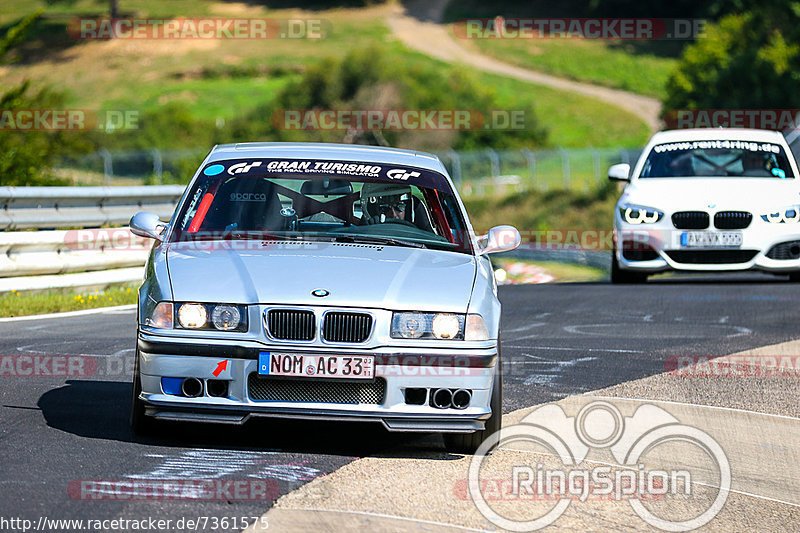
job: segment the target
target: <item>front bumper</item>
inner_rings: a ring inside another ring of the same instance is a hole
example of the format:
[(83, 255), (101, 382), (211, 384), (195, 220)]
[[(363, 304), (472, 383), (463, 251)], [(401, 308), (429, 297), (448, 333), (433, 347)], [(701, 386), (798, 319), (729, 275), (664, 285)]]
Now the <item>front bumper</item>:
[[(667, 271), (735, 271), (758, 270), (780, 274), (800, 271), (800, 257), (793, 259), (773, 259), (766, 255), (774, 246), (794, 241), (800, 241), (800, 229), (797, 225), (779, 224), (770, 224), (754, 219), (750, 227), (740, 230), (742, 237), (742, 245), (734, 248), (690, 247), (681, 246), (681, 234), (686, 231), (698, 231), (674, 229), (667, 220), (644, 227), (624, 223), (618, 218), (616, 222), (615, 234), (616, 246), (616, 258), (620, 267), (627, 270), (649, 273), (655, 273)], [(712, 262), (703, 262), (702, 253), (709, 252), (726, 252), (750, 251), (750, 257), (743, 258), (732, 257), (730, 261)], [(632, 260), (624, 254), (623, 243), (635, 251), (652, 250), (658, 255), (652, 259), (640, 260)], [(711, 229), (702, 231), (716, 232), (730, 230), (720, 230)], [(681, 254), (688, 255), (692, 259), (681, 259)]]
[[(297, 347), (271, 346), (252, 341), (237, 341), (234, 345), (217, 340), (203, 339), (201, 344), (196, 340), (159, 336), (140, 331), (138, 337), (139, 366), (142, 390), (140, 398), (145, 402), (145, 413), (158, 419), (242, 424), (252, 417), (279, 417), (283, 418), (380, 422), (390, 431), (470, 432), (483, 429), (485, 420), (491, 415), (490, 402), (494, 371), (497, 367), (497, 348), (455, 350), (451, 348), (414, 350), (405, 348), (401, 353), (391, 348), (358, 349), (346, 350), (348, 354), (376, 356), (375, 376), (386, 381), (385, 393), (381, 402), (376, 404), (284, 401), (268, 401), (253, 399), (248, 383), (249, 376), (257, 372), (259, 351), (297, 352), (306, 354), (343, 353), (331, 348)], [(440, 388), (472, 390), (471, 401), (465, 409), (431, 407), (427, 401), (422, 405), (406, 404), (406, 388), (435, 390)], [(161, 377), (196, 378), (203, 380), (225, 380), (228, 385), (227, 397), (209, 397), (206, 387), (202, 396), (193, 398), (164, 393)], [(223, 359), (229, 362), (220, 373), (218, 365)]]

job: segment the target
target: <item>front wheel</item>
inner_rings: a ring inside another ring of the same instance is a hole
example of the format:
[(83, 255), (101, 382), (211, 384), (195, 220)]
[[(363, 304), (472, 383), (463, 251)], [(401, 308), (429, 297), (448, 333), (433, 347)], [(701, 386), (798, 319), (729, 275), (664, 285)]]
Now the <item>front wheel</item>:
[(155, 421), (145, 414), (145, 409), (144, 402), (139, 398), (142, 391), (139, 364), (139, 353), (137, 348), (135, 356), (135, 360), (133, 382), (133, 390), (131, 403), (130, 422), (131, 428), (136, 435), (143, 436), (151, 436), (154, 432)]
[(611, 275), (611, 282), (614, 284), (634, 284), (647, 282), (647, 274), (643, 273), (630, 271), (621, 269), (618, 262), (616, 254), (616, 248), (612, 252)]
[(453, 453), (466, 454), (470, 455), (475, 454), (478, 449), (485, 439), (501, 429), (503, 395), (502, 390), (502, 368), (499, 350), (499, 341), (498, 343), (498, 356), (494, 376), (492, 392), (490, 403), (492, 413), (490, 417), (486, 420), (484, 429), (466, 434), (456, 434), (448, 433), (443, 435), (446, 451)]
[(789, 273), (789, 281), (792, 282), (800, 282), (800, 272), (793, 272)]

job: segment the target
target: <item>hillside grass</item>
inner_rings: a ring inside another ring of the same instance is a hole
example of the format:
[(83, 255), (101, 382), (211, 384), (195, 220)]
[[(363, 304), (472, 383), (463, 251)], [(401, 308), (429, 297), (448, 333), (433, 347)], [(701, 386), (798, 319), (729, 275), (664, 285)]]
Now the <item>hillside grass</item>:
[[(80, 109), (153, 111), (172, 103), (183, 104), (195, 117), (214, 120), (218, 124), (239, 117), (246, 117), (297, 77), (304, 68), (324, 57), (342, 56), (352, 50), (375, 45), (386, 51), (386, 59), (390, 64), (434, 65), (446, 74), (462, 68), (439, 62), (405, 48), (394, 39), (384, 22), (389, 7), (343, 8), (320, 11), (269, 10), (257, 5), (216, 3), (203, 0), (183, 0), (168, 3), (151, 0), (127, 0), (120, 5), (124, 16), (166, 17), (179, 13), (184, 16), (206, 15), (240, 17), (321, 18), (331, 30), (325, 39), (160, 41), (76, 41), (66, 35), (65, 25), (74, 15), (103, 16), (108, 3), (79, 0), (73, 3), (58, 4), (48, 7), (39, 33), (21, 47), (19, 62), (2, 67), (0, 74), (9, 86), (31, 78), (40, 86), (52, 86), (67, 93), (67, 105)], [(540, 124), (549, 130), (548, 145), (570, 147), (590, 146), (602, 147), (642, 145), (649, 135), (646, 125), (634, 115), (596, 100), (499, 76), (474, 72), (497, 96), (496, 102), (504, 109), (511, 110), (533, 103)], [(45, 1), (35, 0), (22, 4), (8, 0), (0, 0), (0, 24), (7, 24), (38, 7), (46, 7)], [(254, 117), (265, 121), (270, 117)]]
[(470, 219), (477, 232), (481, 233), (496, 225), (507, 224), (515, 226), (523, 235), (523, 241), (526, 241), (526, 232), (553, 230), (610, 230), (613, 225), (613, 209), (621, 193), (616, 184), (609, 183), (589, 191), (580, 191), (561, 189), (554, 189), (546, 192), (535, 190), (530, 190), (506, 195), (475, 197), (467, 197), (463, 199)]
[[(666, 93), (665, 85), (670, 73), (674, 68), (687, 41), (677, 40), (599, 40), (571, 38), (567, 39), (459, 39), (461, 44), (508, 63), (570, 79), (629, 91), (662, 99)], [(580, 0), (566, 0), (562, 2), (550, 2), (546, 0), (531, 0), (527, 2), (517, 2), (513, 0), (499, 0), (489, 3), (479, 0), (459, 0), (448, 5), (444, 18), (449, 24), (458, 25), (468, 18), (489, 19), (501, 15), (507, 18), (548, 18), (591, 17), (584, 2)], [(620, 16), (626, 17), (641, 16), (627, 12)], [(612, 5), (604, 8), (612, 10), (617, 9)]]

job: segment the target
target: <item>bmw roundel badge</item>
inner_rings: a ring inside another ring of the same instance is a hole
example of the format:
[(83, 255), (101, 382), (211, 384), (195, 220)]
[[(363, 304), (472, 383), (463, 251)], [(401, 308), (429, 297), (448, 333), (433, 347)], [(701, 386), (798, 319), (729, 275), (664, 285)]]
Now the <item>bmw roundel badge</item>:
[(328, 290), (322, 289), (316, 289), (311, 292), (312, 296), (319, 297), (325, 297), (329, 295), (330, 294)]

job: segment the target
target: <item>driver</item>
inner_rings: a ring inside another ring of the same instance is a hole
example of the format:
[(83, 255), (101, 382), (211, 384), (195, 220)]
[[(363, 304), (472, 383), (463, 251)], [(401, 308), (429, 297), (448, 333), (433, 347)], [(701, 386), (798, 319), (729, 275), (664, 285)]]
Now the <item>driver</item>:
[(741, 176), (748, 176), (763, 177), (769, 175), (769, 171), (767, 169), (765, 159), (763, 155), (757, 152), (748, 150), (744, 152), (741, 159), (743, 170)]
[(365, 183), (360, 192), (363, 217), (367, 224), (383, 223), (390, 219), (399, 220), (408, 220), (406, 214), (410, 212), (412, 192), (410, 186), (400, 185), (389, 183)]

